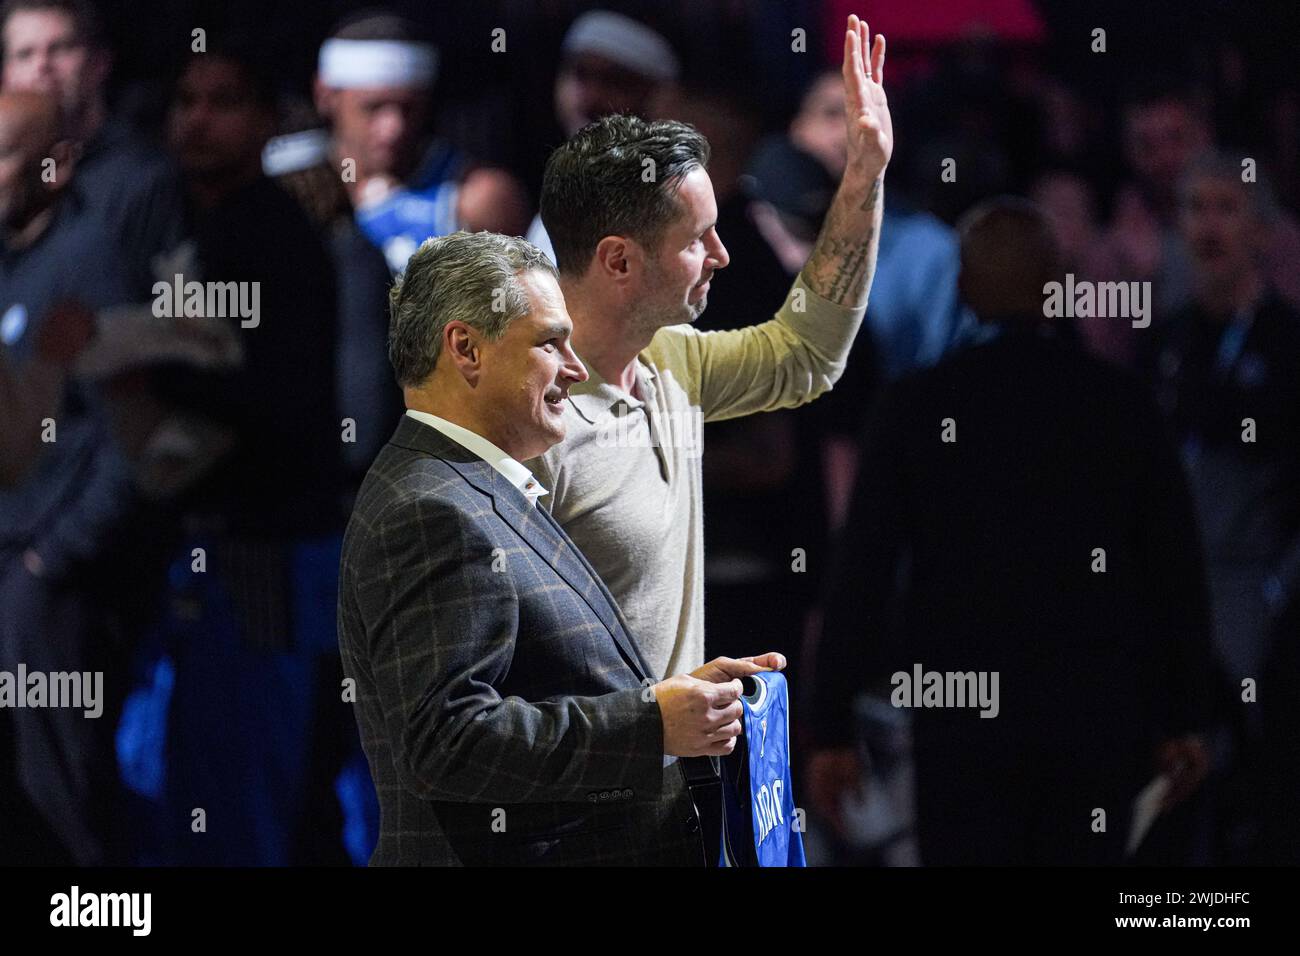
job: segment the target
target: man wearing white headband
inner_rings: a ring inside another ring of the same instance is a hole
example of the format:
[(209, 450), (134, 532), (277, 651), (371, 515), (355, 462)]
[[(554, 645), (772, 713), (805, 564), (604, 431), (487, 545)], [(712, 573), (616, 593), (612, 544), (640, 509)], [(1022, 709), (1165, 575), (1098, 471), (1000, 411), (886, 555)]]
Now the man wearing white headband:
[[(661, 87), (676, 80), (679, 73), (679, 62), (667, 40), (651, 28), (624, 15), (595, 9), (581, 15), (572, 23), (562, 43), (561, 61), (554, 88), (555, 116), (566, 138), (601, 117), (616, 113), (646, 116), (651, 100)], [(527, 237), (554, 261), (555, 253), (539, 214), (532, 220)]]
[(436, 77), (438, 57), (436, 49), (426, 44), (384, 40), (354, 40), (330, 38), (321, 46), (317, 76), (324, 86), (337, 89), (403, 86), (427, 87), (432, 85)]
[(371, 13), (344, 24), (321, 47), (314, 93), (317, 109), (332, 126), (328, 160), (335, 173), (343, 173), (347, 159), (355, 163), (355, 175), (342, 179), (362, 230), (382, 250), (395, 273), (424, 239), (462, 229), (519, 234), (527, 220), (527, 199), (519, 183), (505, 171), (471, 167), (466, 158), (444, 140), (426, 138), (430, 92), (438, 74), (438, 52), (432, 45), (418, 41), (415, 30), (398, 16)]

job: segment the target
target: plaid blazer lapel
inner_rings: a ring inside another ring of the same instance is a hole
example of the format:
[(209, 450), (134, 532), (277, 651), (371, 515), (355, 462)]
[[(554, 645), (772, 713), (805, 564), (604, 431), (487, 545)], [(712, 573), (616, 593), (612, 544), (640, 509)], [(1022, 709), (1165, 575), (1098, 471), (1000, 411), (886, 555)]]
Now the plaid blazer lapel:
[(615, 640), (624, 657), (640, 679), (650, 678), (650, 670), (624, 627), (616, 605), (594, 570), (561, 527), (543, 508), (531, 504), (523, 494), (493, 470), (491, 478), (497, 490), (491, 493), (497, 512), (583, 599), (602, 622)]
[(396, 444), (440, 458), (453, 468), (469, 484), (492, 499), (495, 511), (520, 537), (578, 593), (611, 634), (626, 661), (640, 680), (653, 679), (651, 671), (625, 628), (616, 603), (585, 558), (565, 532), (543, 508), (535, 506), (489, 464), (434, 428), (404, 415), (392, 440)]
[(576, 545), (546, 508), (537, 507), (532, 509), (550, 525), (558, 535), (562, 536), (587, 572), (590, 578), (596, 585), (610, 608), (614, 611), (621, 633), (628, 636), (631, 649), (635, 656), (644, 677), (649, 676), (654, 678), (653, 670), (641, 654), (635, 639), (631, 634), (617, 602), (602, 579), (581, 550)]

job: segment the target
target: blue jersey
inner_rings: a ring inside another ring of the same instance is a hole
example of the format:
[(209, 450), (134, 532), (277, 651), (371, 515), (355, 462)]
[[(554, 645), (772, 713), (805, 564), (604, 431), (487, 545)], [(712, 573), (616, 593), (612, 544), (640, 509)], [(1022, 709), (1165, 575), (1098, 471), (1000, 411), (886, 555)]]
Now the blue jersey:
[(382, 250), (394, 275), (403, 270), (411, 254), (428, 238), (450, 234), (458, 230), (457, 209), (462, 158), (445, 143), (436, 141), (411, 179), (378, 202), (360, 206), (356, 211), (356, 221), (367, 237)]
[(719, 866), (806, 866), (801, 835), (794, 807), (789, 750), (789, 705), (786, 679), (779, 671), (754, 674), (755, 692), (742, 698), (744, 734), (733, 753), (721, 761), (724, 798), (723, 845)]

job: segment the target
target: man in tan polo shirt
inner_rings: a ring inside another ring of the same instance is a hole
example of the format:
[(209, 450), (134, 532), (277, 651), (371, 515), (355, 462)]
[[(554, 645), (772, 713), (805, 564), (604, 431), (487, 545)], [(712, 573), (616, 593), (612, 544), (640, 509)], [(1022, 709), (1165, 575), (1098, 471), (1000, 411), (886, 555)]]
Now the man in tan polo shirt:
[(839, 377), (864, 314), (875, 262), (883, 203), (882, 180), (893, 146), (892, 125), (883, 86), (884, 38), (869, 44), (867, 26), (851, 15), (846, 31), (844, 66), (849, 162), (818, 242), (781, 309), (772, 320), (741, 330), (701, 333), (689, 325), (704, 311), (711, 275), (730, 261), (716, 229), (717, 207), (706, 167), (710, 150), (704, 137), (687, 124), (613, 115), (588, 126), (553, 153), (547, 165), (541, 197), (542, 220), (553, 241), (564, 295), (574, 326), (572, 344), (589, 371), (589, 381), (572, 387), (565, 411), (568, 439), (527, 465), (549, 491), (541, 500), (590, 560), (617, 599), (646, 659), (658, 677), (687, 672), (704, 663), (702, 466), (702, 423), (801, 405), (828, 390)]

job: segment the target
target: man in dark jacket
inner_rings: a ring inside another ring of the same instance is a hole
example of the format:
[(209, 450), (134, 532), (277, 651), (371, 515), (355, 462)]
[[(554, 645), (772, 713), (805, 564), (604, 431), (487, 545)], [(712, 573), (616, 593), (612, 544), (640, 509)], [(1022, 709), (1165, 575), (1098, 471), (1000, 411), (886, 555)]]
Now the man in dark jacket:
[[(134, 496), (128, 463), (112, 434), (105, 405), (95, 390), (65, 379), (61, 371), (45, 384), (47, 394), (39, 442), (22, 434), (24, 422), (7, 418), (0, 425), (19, 446), (27, 443), (29, 459), (0, 494), (0, 672), (14, 673), (20, 664), (32, 672), (101, 672), (109, 697), (96, 719), (69, 708), (0, 709), (0, 862), (102, 864), (112, 859), (112, 730), (121, 694), (117, 671), (125, 638), (119, 613), (122, 591), (112, 583), (114, 570), (132, 567), (123, 560), (123, 531), (134, 515)], [(68, 187), (72, 180), (71, 152), (52, 97), (30, 92), (0, 94), (0, 153), (7, 157), (0, 172), (0, 348), (6, 366), (38, 369), (74, 313), (122, 304), (128, 298), (123, 268), (109, 238)], [(40, 399), (41, 386), (28, 378), (21, 399)], [(55, 162), (53, 178), (42, 176), (47, 156)]]
[[(969, 213), (962, 231), (962, 295), (996, 336), (888, 389), (868, 428), (861, 471), (828, 600), (810, 704), (816, 747), (809, 772), (814, 806), (835, 822), (841, 794), (857, 779), (847, 716), (855, 693), (890, 675), (892, 704), (918, 708), (912, 713), (920, 851), (926, 864), (1044, 864), (1116, 862), (1123, 858), (1133, 798), (1159, 771), (1168, 774), (1167, 807), (1195, 788), (1207, 767), (1206, 745), (1194, 732), (1206, 727), (1211, 679), (1208, 612), (1194, 519), (1176, 454), (1164, 439), (1159, 414), (1142, 387), (1087, 356), (1044, 315), (1045, 284), (1058, 278), (1054, 243), (1042, 213), (1024, 201), (999, 200)], [(979, 686), (979, 702), (950, 692)]]
[(1227, 782), (1225, 798), (1239, 819), (1229, 833), (1228, 862), (1253, 862), (1262, 851), (1277, 860), (1284, 842), (1291, 860), (1300, 856), (1298, 839), (1281, 840), (1266, 793), (1279, 783), (1270, 770), (1296, 732), (1293, 723), (1264, 724), (1282, 713), (1296, 689), (1273, 668), (1295, 659), (1295, 606), (1300, 595), (1300, 314), (1281, 297), (1262, 265), (1263, 244), (1277, 213), (1266, 181), (1243, 183), (1239, 157), (1209, 154), (1194, 162), (1181, 186), (1181, 230), (1192, 264), (1192, 300), (1157, 326), (1144, 362), (1171, 431), (1179, 442), (1204, 540), (1213, 612), (1215, 645), (1238, 692), (1241, 734), (1238, 770)]
[[(293, 199), (261, 173), (261, 152), (274, 124), (274, 90), (258, 60), (237, 43), (223, 41), (190, 58), (180, 76), (168, 115), (168, 142), (184, 174), (190, 238), (155, 289), (155, 315), (196, 317), (221, 328), (238, 343), (238, 361), (200, 366), (178, 359), (149, 368), (146, 380), (157, 419), (155, 433), (179, 432), (187, 457), (182, 480), (164, 471), (167, 512), (182, 526), (174, 544), (159, 638), (176, 666), (167, 729), (167, 768), (160, 784), (137, 787), (162, 800), (164, 809), (149, 815), (146, 827), (167, 862), (231, 865), (283, 865), (321, 860), (314, 846), (333, 842), (331, 862), (342, 860), (339, 813), (329, 768), (316, 766), (322, 736), (333, 739), (339, 680), (332, 611), (341, 534), (342, 438), (335, 397), (336, 288), (331, 260), (314, 225)], [(214, 835), (192, 827), (191, 811), (200, 806), (213, 822)]]

